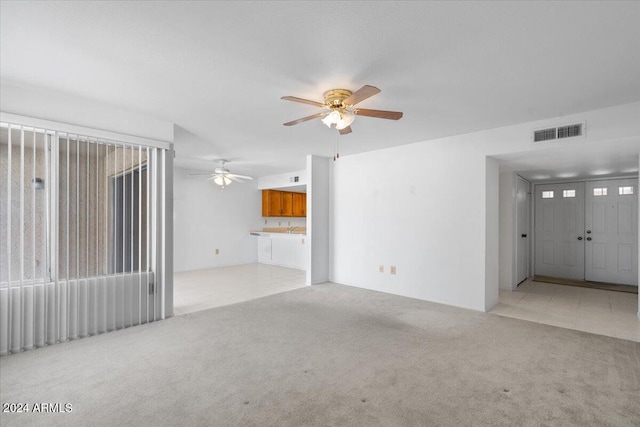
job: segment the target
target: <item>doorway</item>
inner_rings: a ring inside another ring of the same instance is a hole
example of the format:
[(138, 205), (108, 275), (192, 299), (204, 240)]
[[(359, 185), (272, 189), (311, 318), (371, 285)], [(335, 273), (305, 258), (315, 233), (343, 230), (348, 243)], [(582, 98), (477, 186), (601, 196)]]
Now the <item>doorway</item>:
[(516, 251), (516, 286), (523, 282), (529, 277), (530, 245), (529, 232), (530, 234), (530, 183), (517, 175), (516, 180), (516, 243), (515, 247)]
[(534, 271), (537, 276), (638, 286), (638, 181), (636, 177), (624, 179), (599, 180), (546, 184), (535, 185), (535, 250)]

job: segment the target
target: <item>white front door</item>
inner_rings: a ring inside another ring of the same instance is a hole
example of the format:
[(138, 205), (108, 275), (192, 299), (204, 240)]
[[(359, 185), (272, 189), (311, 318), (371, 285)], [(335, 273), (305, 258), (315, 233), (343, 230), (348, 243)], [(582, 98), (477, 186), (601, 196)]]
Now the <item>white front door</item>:
[(625, 179), (621, 180), (591, 181), (587, 183), (585, 233), (586, 240), (585, 257), (585, 279), (591, 281), (605, 282), (630, 285), (638, 285), (638, 179)]
[(535, 192), (535, 274), (539, 275), (581, 280), (585, 278), (584, 261), (585, 250), (584, 229), (584, 183), (564, 183), (560, 184), (551, 184), (537, 185)]
[(529, 254), (530, 240), (529, 235), (530, 231), (529, 216), (529, 199), (530, 183), (517, 176), (516, 197), (516, 237), (517, 241), (516, 246), (516, 283), (518, 284), (527, 279), (529, 275)]

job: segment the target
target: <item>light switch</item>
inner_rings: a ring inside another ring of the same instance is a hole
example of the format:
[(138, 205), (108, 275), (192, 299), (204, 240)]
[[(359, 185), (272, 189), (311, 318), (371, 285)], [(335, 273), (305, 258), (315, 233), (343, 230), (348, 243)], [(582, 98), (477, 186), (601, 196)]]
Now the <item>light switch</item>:
[(391, 266), (390, 269), (390, 274), (392, 275), (396, 275), (396, 266)]

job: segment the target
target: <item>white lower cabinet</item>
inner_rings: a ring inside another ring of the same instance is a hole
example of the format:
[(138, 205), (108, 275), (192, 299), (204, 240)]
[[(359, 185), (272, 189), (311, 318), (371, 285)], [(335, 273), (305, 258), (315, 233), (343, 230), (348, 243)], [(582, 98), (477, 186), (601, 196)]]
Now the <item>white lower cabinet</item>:
[(270, 237), (262, 236), (258, 236), (258, 263), (266, 263), (270, 264), (272, 259), (272, 241)]
[(299, 235), (288, 235), (290, 234), (276, 235), (267, 236), (258, 236), (258, 262), (263, 263), (298, 269), (305, 270), (306, 266), (305, 236)]

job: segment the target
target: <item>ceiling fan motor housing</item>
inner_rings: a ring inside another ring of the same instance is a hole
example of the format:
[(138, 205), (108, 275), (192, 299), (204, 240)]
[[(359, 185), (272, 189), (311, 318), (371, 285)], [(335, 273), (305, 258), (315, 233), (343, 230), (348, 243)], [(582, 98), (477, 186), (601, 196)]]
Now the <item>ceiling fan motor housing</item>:
[(345, 89), (333, 89), (326, 91), (323, 95), (324, 100), (326, 105), (330, 108), (338, 108), (343, 106), (343, 101), (352, 95), (352, 91)]

